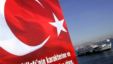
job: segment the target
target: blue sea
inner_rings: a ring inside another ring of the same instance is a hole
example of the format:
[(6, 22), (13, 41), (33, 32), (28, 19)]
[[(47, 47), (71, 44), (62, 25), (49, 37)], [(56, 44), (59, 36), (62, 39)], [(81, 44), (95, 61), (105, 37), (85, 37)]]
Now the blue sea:
[(91, 55), (82, 56), (78, 57), (79, 64), (113, 64), (113, 42), (112, 44), (112, 49), (110, 50), (105, 51), (100, 53), (90, 54)]

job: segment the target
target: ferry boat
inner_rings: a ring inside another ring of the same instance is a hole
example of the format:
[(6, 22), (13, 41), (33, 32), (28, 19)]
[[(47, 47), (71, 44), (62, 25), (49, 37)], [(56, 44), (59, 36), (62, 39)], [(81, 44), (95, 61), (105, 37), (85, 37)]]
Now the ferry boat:
[(108, 38), (106, 41), (102, 41), (95, 44), (90, 44), (92, 45), (85, 46), (81, 48), (78, 48), (77, 53), (78, 56), (92, 54), (92, 53), (101, 52), (106, 50), (110, 50), (112, 48), (112, 44)]

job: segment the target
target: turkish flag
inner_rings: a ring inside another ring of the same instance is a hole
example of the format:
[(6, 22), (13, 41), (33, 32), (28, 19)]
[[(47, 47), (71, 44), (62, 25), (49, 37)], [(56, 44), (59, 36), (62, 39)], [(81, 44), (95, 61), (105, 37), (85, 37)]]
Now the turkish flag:
[(0, 64), (70, 64), (78, 64), (77, 61), (75, 52), (71, 42), (66, 24), (66, 23), (63, 16), (61, 8), (59, 4), (58, 0), (1, 0), (0, 5), (0, 44)]

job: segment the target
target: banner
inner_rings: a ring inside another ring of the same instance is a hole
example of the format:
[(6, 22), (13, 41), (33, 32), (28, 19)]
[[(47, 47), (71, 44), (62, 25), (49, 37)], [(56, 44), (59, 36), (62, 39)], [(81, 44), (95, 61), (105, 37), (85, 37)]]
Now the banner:
[(76, 57), (69, 35), (68, 30), (66, 26), (66, 23), (63, 16), (58, 0), (0, 0), (0, 64), (77, 64), (77, 61)]

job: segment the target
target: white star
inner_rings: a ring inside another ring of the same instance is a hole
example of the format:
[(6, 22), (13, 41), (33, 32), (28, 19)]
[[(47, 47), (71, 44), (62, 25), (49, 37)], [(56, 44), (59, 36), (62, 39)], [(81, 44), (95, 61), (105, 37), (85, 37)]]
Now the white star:
[(50, 22), (51, 25), (57, 28), (57, 36), (58, 34), (58, 37), (61, 32), (62, 31), (67, 32), (63, 25), (64, 21), (64, 19), (60, 20), (59, 21), (55, 14), (53, 14), (55, 22)]
[(38, 0), (34, 0), (38, 3), (44, 8), (44, 7), (40, 1)]

